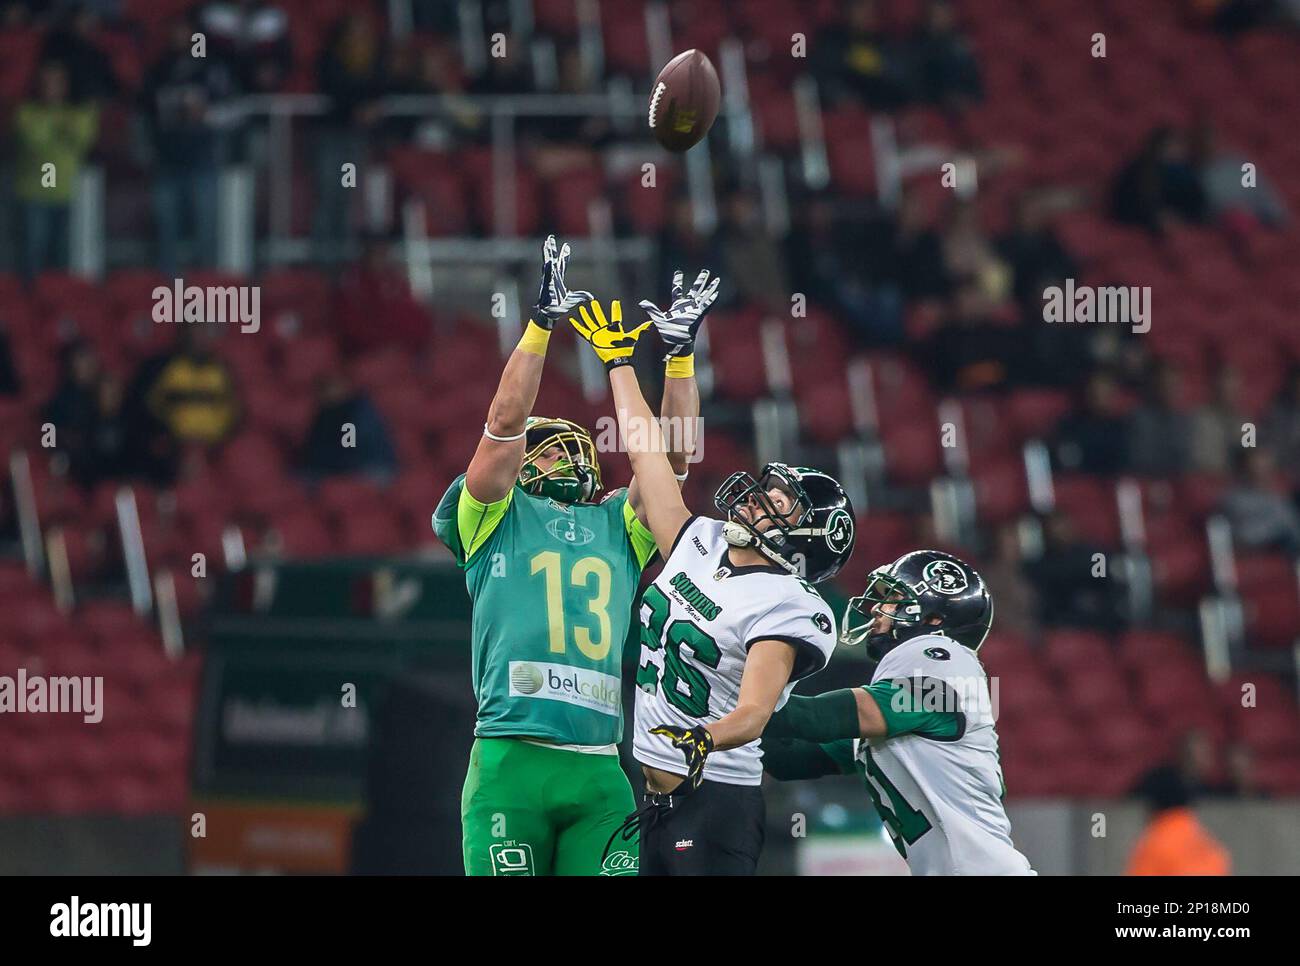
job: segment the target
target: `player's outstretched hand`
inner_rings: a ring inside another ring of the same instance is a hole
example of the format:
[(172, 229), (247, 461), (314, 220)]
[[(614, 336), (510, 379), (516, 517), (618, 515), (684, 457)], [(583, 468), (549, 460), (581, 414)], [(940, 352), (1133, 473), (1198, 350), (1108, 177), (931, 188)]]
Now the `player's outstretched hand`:
[(598, 302), (591, 300), (577, 308), (582, 319), (570, 318), (570, 322), (583, 340), (590, 344), (608, 370), (631, 363), (632, 353), (641, 334), (652, 324), (648, 321), (633, 329), (624, 328), (622, 321), (621, 304), (618, 300), (611, 302), (608, 320), (604, 311)]
[(673, 745), (682, 751), (685, 757), (687, 768), (686, 780), (690, 783), (691, 790), (697, 789), (703, 781), (703, 770), (707, 756), (714, 749), (714, 741), (709, 731), (702, 726), (688, 729), (665, 725), (661, 725), (651, 729), (651, 734), (661, 735), (669, 738)]
[(554, 235), (548, 235), (544, 243), (544, 264), (540, 289), (532, 320), (539, 326), (549, 331), (553, 329), (555, 322), (564, 318), (582, 303), (593, 299), (590, 292), (576, 290), (568, 290), (564, 279), (571, 247), (566, 243), (560, 248)]
[(714, 276), (710, 283), (710, 271), (705, 269), (700, 271), (690, 291), (683, 294), (683, 271), (677, 270), (673, 275), (672, 304), (667, 311), (661, 310), (650, 300), (643, 300), (638, 304), (647, 312), (661, 339), (668, 348), (668, 357), (689, 355), (693, 353), (695, 341), (705, 315), (716, 298), (720, 279)]

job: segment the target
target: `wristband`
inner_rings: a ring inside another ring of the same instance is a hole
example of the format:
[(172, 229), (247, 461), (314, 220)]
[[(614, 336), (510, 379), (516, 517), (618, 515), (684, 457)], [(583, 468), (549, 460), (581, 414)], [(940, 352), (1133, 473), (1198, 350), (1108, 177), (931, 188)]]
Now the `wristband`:
[(695, 377), (693, 353), (685, 355), (669, 357), (666, 361), (665, 374), (666, 378), (686, 378)]
[(510, 436), (498, 436), (493, 434), (489, 429), (487, 423), (484, 423), (483, 434), (488, 438), (494, 441), (503, 442), (510, 442), (517, 441), (524, 438), (527, 433), (527, 428), (516, 435)]
[(679, 482), (685, 482), (689, 475), (689, 470), (681, 474), (674, 473), (675, 479)]
[(551, 334), (550, 330), (541, 327), (534, 321), (530, 320), (517, 345), (519, 350), (539, 356), (545, 356)]

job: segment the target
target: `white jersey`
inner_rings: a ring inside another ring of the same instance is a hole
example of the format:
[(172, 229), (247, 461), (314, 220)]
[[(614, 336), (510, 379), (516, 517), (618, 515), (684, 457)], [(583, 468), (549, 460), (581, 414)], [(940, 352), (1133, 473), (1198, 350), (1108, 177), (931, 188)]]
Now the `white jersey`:
[[(661, 573), (643, 595), (639, 609), (642, 627), (635, 710), (634, 756), (640, 763), (683, 776), (686, 771), (684, 755), (665, 737), (649, 734), (659, 724), (688, 728), (715, 722), (735, 708), (749, 646), (758, 641), (774, 639), (791, 643), (797, 651), (793, 673), (775, 708), (782, 708), (797, 680), (826, 666), (836, 643), (836, 625), (831, 608), (810, 584), (793, 575), (767, 567), (731, 567), (720, 520), (692, 516), (678, 536)], [(760, 741), (756, 740), (744, 746), (710, 754), (704, 766), (704, 779), (735, 785), (760, 785), (762, 777)]]
[(1001, 801), (1004, 791), (988, 678), (975, 653), (949, 638), (938, 635), (923, 635), (904, 642), (886, 654), (873, 673), (872, 685), (893, 681), (922, 682), (919, 694), (926, 708), (943, 693), (956, 696), (956, 714), (950, 737), (927, 737), (916, 733), (853, 743), (857, 766), (864, 771), (871, 797), (914, 875), (1035, 875), (1027, 859), (1013, 846), (1009, 822)]

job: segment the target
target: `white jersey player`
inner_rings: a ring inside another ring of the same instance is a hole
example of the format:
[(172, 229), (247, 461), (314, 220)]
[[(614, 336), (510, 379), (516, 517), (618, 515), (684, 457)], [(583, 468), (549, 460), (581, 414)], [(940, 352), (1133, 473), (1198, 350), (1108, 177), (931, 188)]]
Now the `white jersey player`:
[[(868, 642), (869, 653), (878, 662), (869, 685), (808, 698), (795, 697), (771, 720), (763, 738), (766, 769), (777, 778), (796, 779), (835, 773), (858, 773), (896, 846), (914, 874), (969, 875), (1034, 874), (1028, 861), (1015, 847), (1002, 801), (1004, 790), (988, 679), (976, 654), (991, 624), (994, 606), (980, 575), (957, 557), (938, 551), (914, 551), (869, 576), (867, 592), (851, 601), (845, 616), (844, 643)], [(867, 621), (854, 627), (855, 615)]]
[(634, 483), (665, 565), (641, 602), (642, 642), (638, 671), (634, 752), (646, 778), (647, 804), (624, 824), (625, 837), (640, 829), (640, 874), (753, 874), (761, 850), (765, 820), (761, 790), (762, 768), (758, 740), (774, 710), (783, 704), (796, 680), (825, 666), (837, 640), (832, 612), (811, 585), (836, 575), (851, 554), (854, 541), (853, 507), (839, 482), (816, 470), (770, 462), (757, 478), (740, 471), (723, 483), (713, 499), (724, 519), (699, 518), (686, 509), (660, 434), (628, 362), (639, 334), (650, 324), (624, 329), (618, 302), (608, 316), (593, 302), (573, 325), (606, 364), (622, 434), (634, 472)]
[[(735, 708), (750, 646), (759, 641), (782, 641), (795, 651), (793, 667), (775, 702), (779, 710), (798, 680), (826, 666), (837, 641), (831, 607), (809, 583), (791, 573), (762, 564), (735, 566), (728, 557), (732, 546), (724, 535), (724, 521), (692, 516), (682, 530), (660, 575), (644, 593), (641, 602), (642, 640), (637, 680), (634, 756), (641, 764), (678, 775), (684, 774), (683, 754), (666, 734), (651, 732), (660, 724), (688, 729), (716, 721)], [(749, 786), (762, 784), (762, 762), (758, 741), (725, 750), (715, 750), (703, 763), (702, 780)], [(773, 463), (766, 472), (774, 475), (787, 469)]]

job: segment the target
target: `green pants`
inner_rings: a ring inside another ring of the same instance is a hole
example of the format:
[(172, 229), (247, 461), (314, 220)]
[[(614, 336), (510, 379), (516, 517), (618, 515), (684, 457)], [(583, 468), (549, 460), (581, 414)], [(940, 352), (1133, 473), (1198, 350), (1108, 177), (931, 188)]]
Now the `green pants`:
[(476, 738), (462, 795), (463, 852), (466, 875), (637, 875), (637, 843), (616, 839), (602, 862), (608, 840), (635, 807), (632, 790), (616, 756), (589, 754), (540, 746), (511, 738)]

